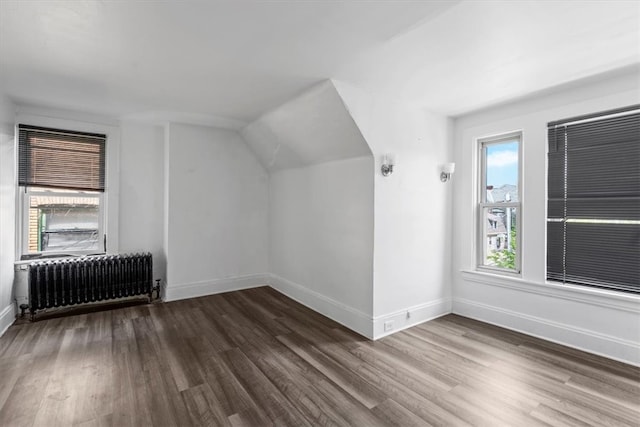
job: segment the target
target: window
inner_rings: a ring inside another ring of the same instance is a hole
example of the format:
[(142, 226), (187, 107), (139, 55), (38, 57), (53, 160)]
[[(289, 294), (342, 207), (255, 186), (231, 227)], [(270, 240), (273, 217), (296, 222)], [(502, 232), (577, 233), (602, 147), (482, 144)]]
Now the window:
[(480, 179), (478, 216), (479, 214), (478, 268), (501, 272), (520, 273), (520, 249), (519, 251), (521, 206), (520, 199), (520, 156), (521, 136), (519, 132), (488, 138), (480, 139), (480, 166), (481, 174)]
[(640, 293), (640, 105), (627, 108), (549, 123), (548, 128), (548, 196), (547, 219), (547, 280)]
[(18, 182), (21, 200), (21, 255), (23, 259), (46, 255), (103, 253), (105, 248), (104, 219), (105, 165), (105, 135), (19, 125), (18, 130)]

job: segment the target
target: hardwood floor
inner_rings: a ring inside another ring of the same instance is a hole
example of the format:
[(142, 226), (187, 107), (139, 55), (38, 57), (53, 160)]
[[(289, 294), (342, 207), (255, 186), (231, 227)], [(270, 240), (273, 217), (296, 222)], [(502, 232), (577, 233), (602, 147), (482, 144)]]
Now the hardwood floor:
[(143, 305), (11, 326), (0, 340), (0, 426), (83, 426), (292, 425), (296, 426), (341, 425), (345, 426), (478, 425), (492, 426), (583, 425), (640, 425), (640, 369), (451, 314), (372, 343), (267, 287), (163, 304)]

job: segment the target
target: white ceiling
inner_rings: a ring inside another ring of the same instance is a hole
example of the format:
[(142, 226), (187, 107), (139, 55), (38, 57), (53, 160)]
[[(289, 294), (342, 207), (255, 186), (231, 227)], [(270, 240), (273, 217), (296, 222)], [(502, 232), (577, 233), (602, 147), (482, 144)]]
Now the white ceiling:
[(640, 63), (640, 0), (620, 1), (575, 0), (563, 1), (515, 1), (466, 1), (452, 8), (429, 22), (399, 36), (380, 47), (361, 56), (338, 72), (336, 77), (437, 112), (455, 116), (580, 79), (606, 73)]
[(112, 1), (0, 1), (0, 91), (22, 104), (61, 108), (122, 117), (204, 122), (239, 128), (323, 80), (334, 78), (444, 114), (458, 114), (588, 76), (640, 63), (640, 2), (632, 1), (511, 1), (273, 1), (209, 1), (205, 2), (173, 1), (120, 2)]

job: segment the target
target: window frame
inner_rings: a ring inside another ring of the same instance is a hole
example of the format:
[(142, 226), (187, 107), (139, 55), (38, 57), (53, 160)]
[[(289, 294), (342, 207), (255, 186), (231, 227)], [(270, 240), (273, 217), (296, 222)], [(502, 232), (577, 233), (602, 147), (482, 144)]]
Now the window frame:
[[(518, 277), (522, 276), (522, 225), (523, 187), (522, 183), (523, 169), (523, 148), (524, 134), (522, 130), (517, 130), (504, 133), (496, 134), (479, 138), (476, 141), (478, 153), (477, 161), (479, 165), (476, 192), (477, 197), (476, 210), (477, 235), (476, 240), (476, 270), (478, 271)], [(518, 171), (517, 176), (518, 202), (487, 202), (486, 197), (486, 175), (487, 169), (486, 146), (502, 144), (514, 141), (518, 141)], [(515, 268), (511, 269), (495, 266), (484, 265), (487, 255), (486, 250), (487, 222), (484, 217), (485, 210), (492, 208), (516, 208), (516, 243)]]
[(60, 110), (29, 107), (21, 107), (15, 117), (14, 164), (15, 206), (15, 260), (19, 263), (23, 254), (23, 243), (22, 232), (23, 220), (22, 213), (24, 187), (18, 186), (17, 176), (18, 146), (18, 123), (26, 123), (43, 128), (67, 129), (90, 134), (106, 134), (105, 148), (106, 152), (105, 165), (105, 187), (102, 197), (101, 207), (103, 211), (102, 219), (103, 223), (103, 241), (106, 241), (106, 252), (104, 243), (100, 248), (102, 253), (118, 253), (119, 247), (119, 189), (120, 185), (119, 172), (119, 162), (121, 131), (119, 123), (107, 117), (76, 113), (71, 113)]
[(93, 250), (67, 250), (59, 252), (53, 251), (28, 252), (28, 246), (30, 197), (35, 196), (63, 197), (65, 193), (55, 190), (63, 190), (61, 189), (48, 189), (40, 187), (35, 187), (39, 190), (33, 190), (27, 186), (19, 186), (19, 205), (22, 212), (19, 212), (20, 220), (19, 244), (21, 260), (42, 257), (52, 257), (68, 255), (77, 255), (102, 254), (106, 253), (105, 242), (105, 229), (106, 217), (104, 204), (105, 196), (105, 192), (89, 192), (76, 190), (72, 193), (67, 193), (80, 197), (89, 197), (98, 199), (98, 248)]

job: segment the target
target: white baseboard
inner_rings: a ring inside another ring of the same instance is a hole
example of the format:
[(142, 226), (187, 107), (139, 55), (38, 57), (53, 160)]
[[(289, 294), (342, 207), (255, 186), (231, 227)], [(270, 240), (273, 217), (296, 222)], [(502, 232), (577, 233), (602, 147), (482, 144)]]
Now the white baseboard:
[(233, 291), (269, 285), (269, 275), (265, 274), (251, 274), (249, 275), (236, 276), (182, 284), (169, 284), (164, 287), (163, 297), (164, 301), (173, 301)]
[(4, 308), (0, 313), (0, 336), (2, 336), (6, 331), (14, 322), (16, 318), (17, 311), (16, 310), (15, 304), (11, 304)]
[(292, 299), (333, 320), (369, 339), (373, 339), (372, 321), (372, 317), (360, 311), (333, 299), (309, 289), (303, 286), (273, 274), (270, 274), (270, 284), (272, 288)]
[[(383, 315), (373, 317), (373, 329), (374, 333), (373, 338), (375, 340), (436, 318), (451, 313), (451, 299), (445, 298), (417, 305), (401, 310)], [(384, 329), (385, 323), (392, 322), (392, 328), (386, 332)]]
[(640, 367), (640, 344), (630, 341), (569, 325), (521, 313), (460, 298), (453, 298), (453, 313), (488, 323), (577, 349)]

